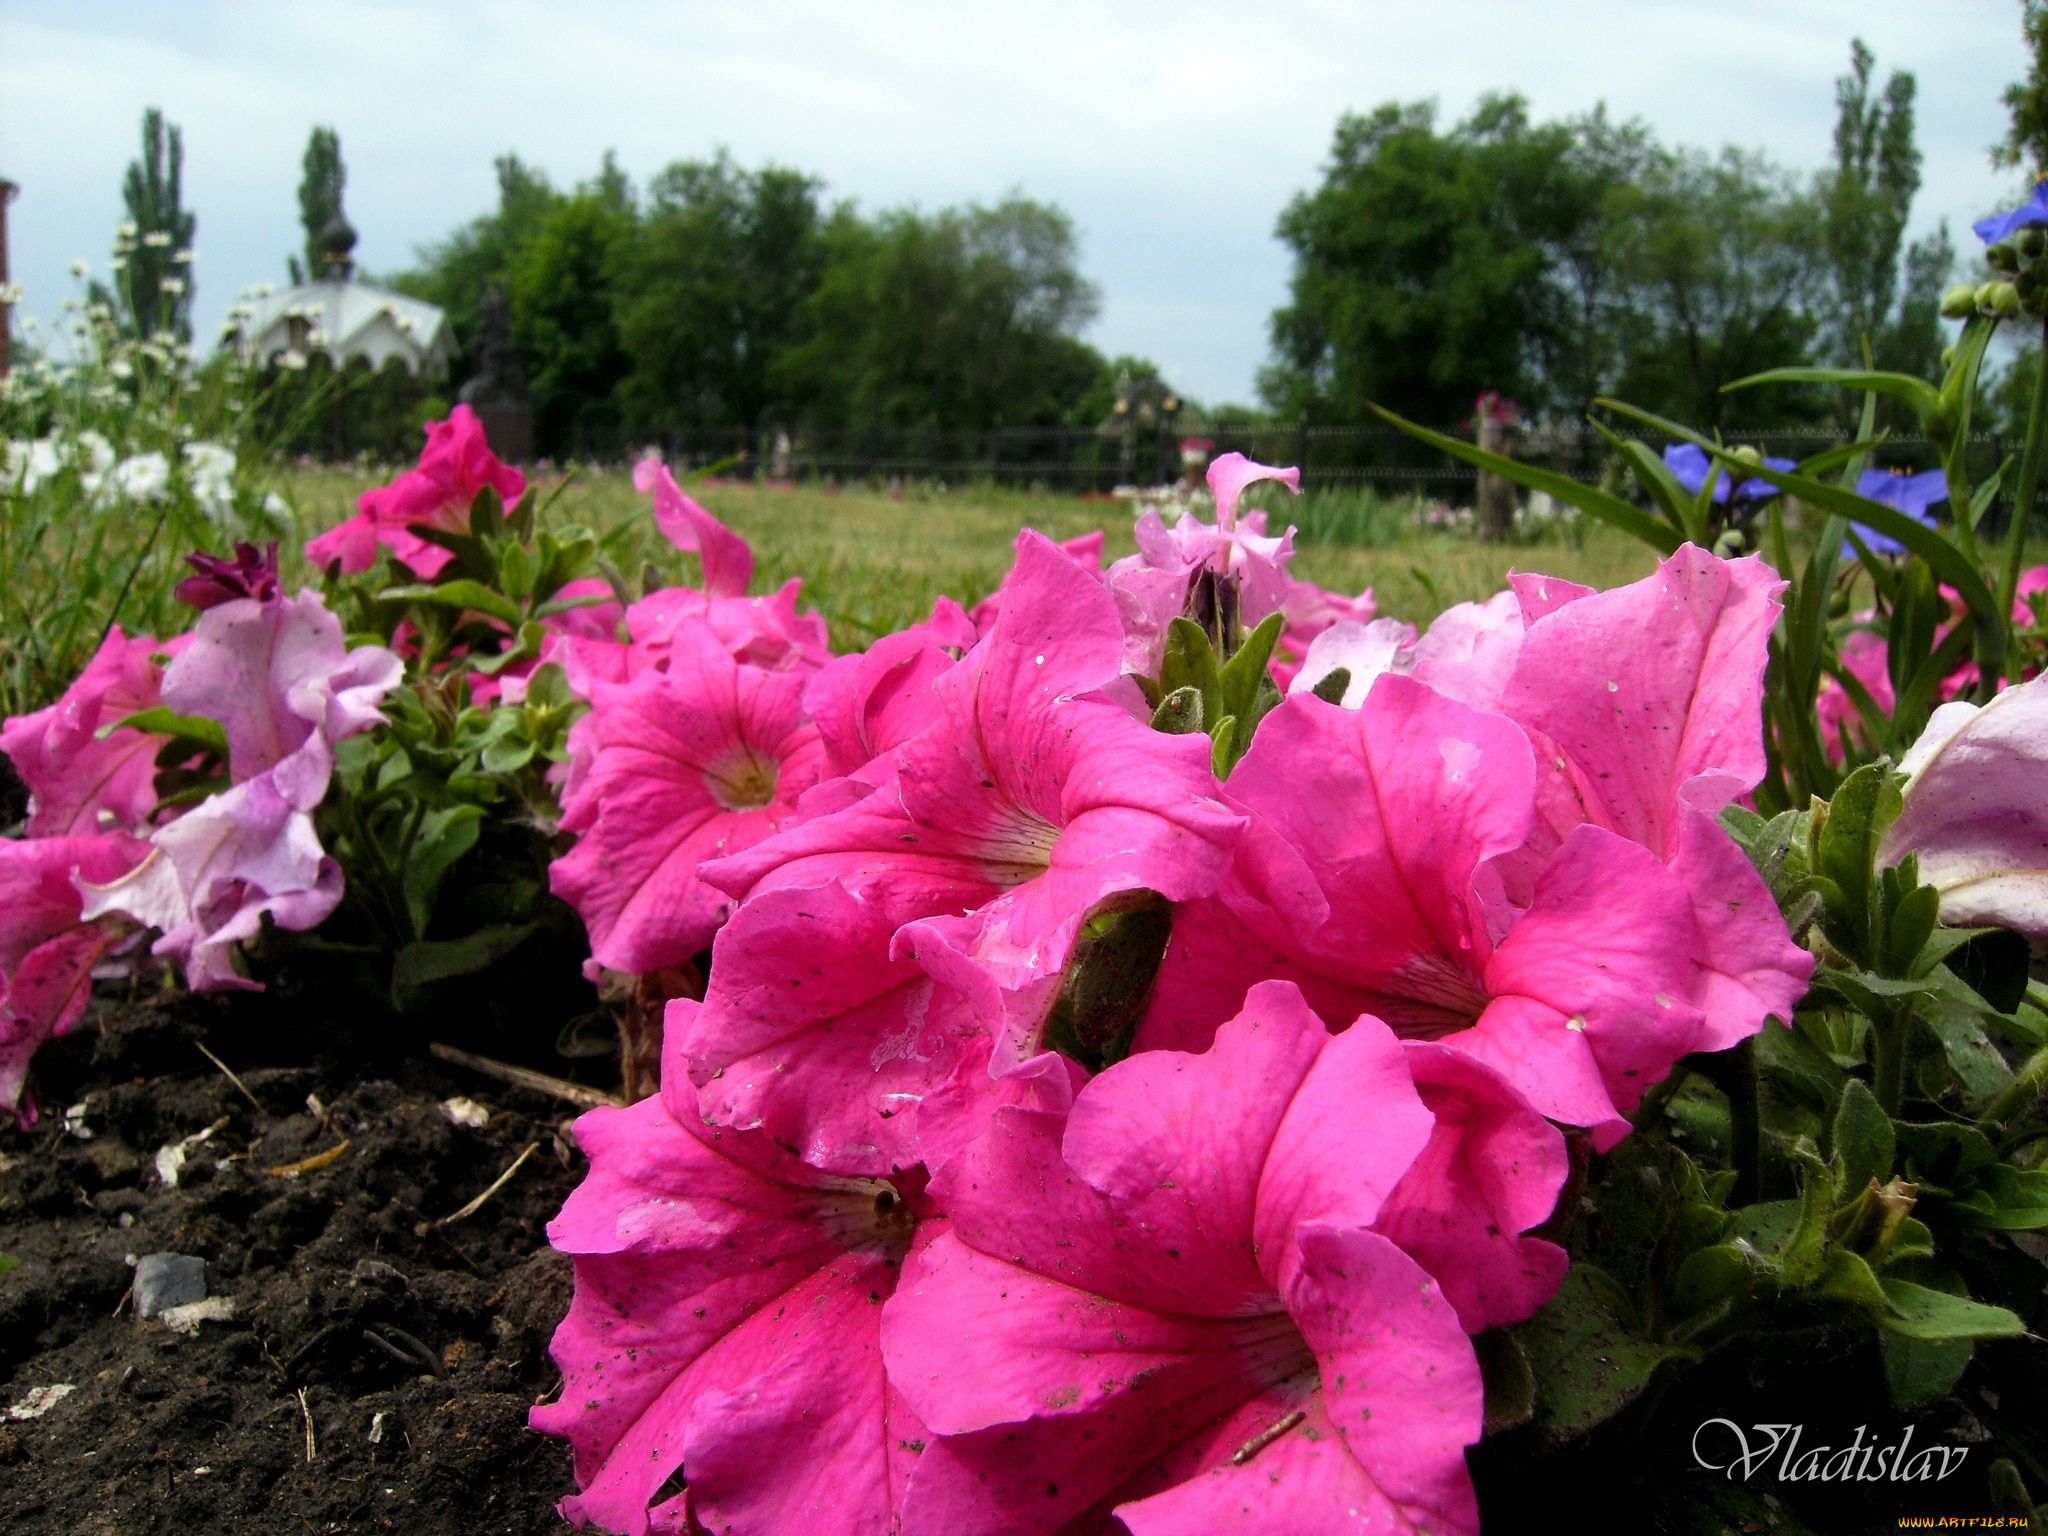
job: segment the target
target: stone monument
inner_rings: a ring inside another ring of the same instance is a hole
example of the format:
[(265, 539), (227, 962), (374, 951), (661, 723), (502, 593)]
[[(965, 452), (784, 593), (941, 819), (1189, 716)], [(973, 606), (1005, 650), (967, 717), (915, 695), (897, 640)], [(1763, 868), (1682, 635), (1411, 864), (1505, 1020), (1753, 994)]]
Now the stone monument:
[(488, 287), (481, 299), (477, 371), (460, 389), (458, 399), (472, 407), (482, 426), (492, 451), (507, 463), (523, 463), (531, 460), (533, 440), (533, 401), (511, 334), (509, 304), (500, 285)]

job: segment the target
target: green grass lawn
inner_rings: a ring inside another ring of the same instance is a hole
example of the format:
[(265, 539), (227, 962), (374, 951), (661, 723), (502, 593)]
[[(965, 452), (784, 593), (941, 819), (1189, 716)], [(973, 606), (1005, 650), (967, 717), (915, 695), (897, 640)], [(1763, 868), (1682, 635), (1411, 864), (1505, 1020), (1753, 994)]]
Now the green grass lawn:
[[(831, 620), (835, 645), (847, 650), (924, 616), (940, 593), (970, 604), (994, 589), (1012, 559), (1012, 540), (1027, 525), (1061, 541), (1098, 527), (1106, 530), (1105, 559), (1132, 552), (1131, 513), (1126, 504), (984, 487), (937, 492), (907, 490), (899, 497), (862, 489), (760, 487), (746, 483), (704, 483), (691, 493), (752, 544), (757, 558), (756, 590), (769, 590), (793, 576), (803, 578), (804, 592)], [(1294, 573), (1346, 594), (1374, 588), (1381, 612), (1425, 625), (1444, 606), (1499, 591), (1510, 569), (1556, 575), (1602, 588), (1637, 579), (1655, 567), (1651, 551), (1595, 524), (1569, 542), (1561, 536), (1530, 544), (1486, 544), (1464, 534), (1414, 531), (1386, 549), (1310, 547), (1296, 554)], [(605, 540), (609, 557), (637, 590), (643, 562), (652, 562), (663, 580), (683, 578), (691, 562), (658, 537), (646, 507), (625, 472), (584, 472), (567, 483), (542, 482), (542, 496), (553, 497), (543, 526), (582, 526)], [(308, 536), (348, 516), (368, 479), (341, 471), (307, 471), (287, 482)], [(1286, 523), (1286, 493), (1263, 492), (1277, 527)]]

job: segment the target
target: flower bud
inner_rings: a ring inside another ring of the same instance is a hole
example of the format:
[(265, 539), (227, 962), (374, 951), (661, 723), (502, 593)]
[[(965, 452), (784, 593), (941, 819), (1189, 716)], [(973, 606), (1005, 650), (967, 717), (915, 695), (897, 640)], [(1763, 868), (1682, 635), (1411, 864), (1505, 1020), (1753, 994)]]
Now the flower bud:
[(1746, 465), (1759, 467), (1762, 463), (1762, 455), (1760, 450), (1753, 446), (1744, 445), (1733, 448), (1731, 456), (1736, 460)]
[(2010, 243), (2002, 241), (1987, 247), (1985, 253), (1986, 263), (1996, 271), (2009, 273), (2017, 270), (2019, 263), (2018, 251)]
[(2030, 263), (2048, 252), (2048, 233), (2038, 226), (2030, 226), (2019, 231), (2014, 238), (2014, 244), (2023, 261)]
[(1992, 313), (2003, 316), (2017, 315), (2022, 307), (2020, 294), (2014, 284), (2007, 282), (2000, 282), (1990, 285), (1992, 291), (1990, 307)]
[(1976, 308), (1976, 288), (1972, 285), (1964, 283), (1952, 286), (1943, 295), (1939, 311), (1944, 319), (1965, 319), (1974, 313)]
[(1974, 296), (1976, 308), (1983, 313), (1992, 313), (1993, 297), (1995, 289), (1999, 286), (1996, 282), (1988, 281), (1977, 286)]

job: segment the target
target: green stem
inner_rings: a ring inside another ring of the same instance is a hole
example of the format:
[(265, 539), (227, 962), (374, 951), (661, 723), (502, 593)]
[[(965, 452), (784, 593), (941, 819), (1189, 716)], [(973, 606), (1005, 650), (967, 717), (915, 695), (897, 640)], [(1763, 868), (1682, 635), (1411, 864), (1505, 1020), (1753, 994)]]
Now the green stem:
[[(2048, 320), (2044, 320), (2044, 343), (2031, 404), (2019, 476), (2015, 490), (2004, 564), (1996, 596), (2001, 614), (2009, 615), (2015, 598), (2025, 542), (2041, 468), (2044, 442), (2048, 442)], [(2006, 659), (2007, 677), (2018, 682), (2021, 660), (2017, 648), (2011, 648)]]
[(1729, 1105), (1731, 1162), (1737, 1177), (1729, 1198), (1731, 1204), (1738, 1206), (1755, 1202), (1759, 1196), (1762, 1133), (1759, 1098), (1760, 1088), (1754, 1037), (1744, 1040), (1739, 1046), (1709, 1055), (1692, 1058), (1694, 1065), (1723, 1091)]
[(1913, 1013), (1908, 1009), (1889, 1020), (1873, 1020), (1873, 1090), (1880, 1106), (1888, 1115), (1897, 1118), (1903, 1099), (1906, 1060)]
[(1987, 1128), (2003, 1126), (2027, 1111), (2044, 1091), (2048, 1091), (2048, 1046), (2038, 1051), (2020, 1068), (2013, 1081), (1986, 1109), (1980, 1119), (1980, 1126)]

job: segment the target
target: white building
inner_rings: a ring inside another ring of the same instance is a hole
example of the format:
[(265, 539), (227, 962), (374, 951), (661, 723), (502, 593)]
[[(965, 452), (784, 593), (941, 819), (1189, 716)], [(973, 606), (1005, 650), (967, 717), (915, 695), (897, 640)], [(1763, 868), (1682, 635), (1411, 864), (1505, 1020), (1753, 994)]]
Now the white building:
[(338, 370), (356, 357), (364, 358), (373, 372), (395, 357), (414, 375), (444, 369), (456, 356), (456, 343), (445, 312), (435, 305), (347, 278), (335, 277), (240, 301), (231, 307), (221, 345), (233, 345), (246, 363), (260, 368), (278, 359), (293, 367), (315, 353), (323, 353)]

